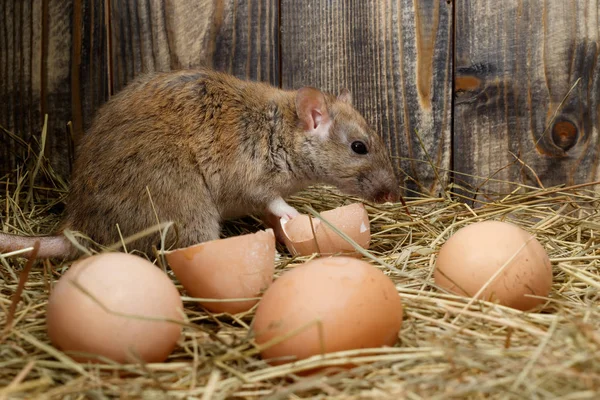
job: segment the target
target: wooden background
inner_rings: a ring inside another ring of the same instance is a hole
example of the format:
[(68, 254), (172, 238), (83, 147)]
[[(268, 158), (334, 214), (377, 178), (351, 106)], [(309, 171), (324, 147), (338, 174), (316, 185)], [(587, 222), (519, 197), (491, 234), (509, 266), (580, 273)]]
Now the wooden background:
[(0, 102), (0, 173), (12, 170), (26, 157), (23, 145), (6, 131), (14, 133), (26, 143), (37, 143), (45, 114), (49, 117), (46, 153), (56, 170), (68, 179), (71, 140), (76, 143), (103, 102), (139, 73), (204, 65), (285, 88), (313, 85), (334, 92), (345, 86), (352, 91), (356, 106), (385, 139), (408, 195), (418, 192), (436, 195), (451, 183), (487, 191), (509, 191), (515, 187), (501, 181), (516, 182), (533, 186), (580, 183), (600, 179), (598, 128), (600, 123), (599, 0), (394, 0), (306, 0), (198, 0), (0, 0)]

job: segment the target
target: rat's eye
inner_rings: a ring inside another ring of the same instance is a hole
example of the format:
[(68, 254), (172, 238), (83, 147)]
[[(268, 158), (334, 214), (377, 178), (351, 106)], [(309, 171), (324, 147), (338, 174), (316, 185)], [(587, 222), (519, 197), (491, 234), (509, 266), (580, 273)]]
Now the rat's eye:
[(355, 153), (363, 155), (368, 153), (368, 150), (366, 144), (361, 141), (355, 141), (351, 143), (351, 148)]

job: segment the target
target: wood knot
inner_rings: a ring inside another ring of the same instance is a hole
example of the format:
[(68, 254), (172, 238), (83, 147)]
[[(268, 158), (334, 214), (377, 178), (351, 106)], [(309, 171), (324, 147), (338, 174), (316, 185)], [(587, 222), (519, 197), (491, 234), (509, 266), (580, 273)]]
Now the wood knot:
[(455, 78), (455, 91), (458, 92), (470, 91), (474, 91), (479, 89), (482, 83), (481, 79), (475, 76), (471, 75), (461, 76)]
[(555, 123), (552, 129), (552, 139), (554, 144), (565, 151), (567, 151), (573, 147), (576, 143), (578, 138), (578, 130), (576, 126), (570, 121), (562, 120)]

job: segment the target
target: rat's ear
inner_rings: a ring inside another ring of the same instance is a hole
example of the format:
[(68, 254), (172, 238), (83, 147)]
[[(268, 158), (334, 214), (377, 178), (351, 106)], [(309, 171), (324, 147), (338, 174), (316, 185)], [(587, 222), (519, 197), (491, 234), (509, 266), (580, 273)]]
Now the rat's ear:
[(345, 88), (341, 90), (337, 98), (340, 101), (348, 104), (352, 104), (352, 95), (350, 91), (347, 89)]
[(295, 104), (296, 106), (296, 111), (304, 129), (309, 132), (317, 134), (323, 137), (328, 136), (329, 124), (329, 116), (325, 101), (325, 97), (321, 91), (312, 87), (304, 87), (297, 91)]

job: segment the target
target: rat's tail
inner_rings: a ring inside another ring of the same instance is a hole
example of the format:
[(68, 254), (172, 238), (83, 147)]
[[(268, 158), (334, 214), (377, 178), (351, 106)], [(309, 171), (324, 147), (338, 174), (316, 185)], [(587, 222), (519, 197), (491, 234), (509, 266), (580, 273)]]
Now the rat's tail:
[[(25, 236), (3, 233), (0, 232), (0, 254), (17, 251), (23, 249), (33, 247), (36, 241), (40, 241), (40, 247), (36, 258), (66, 258), (70, 259), (76, 257), (77, 251), (70, 241), (64, 235), (46, 236)], [(25, 258), (31, 253), (29, 252), (19, 254)]]

